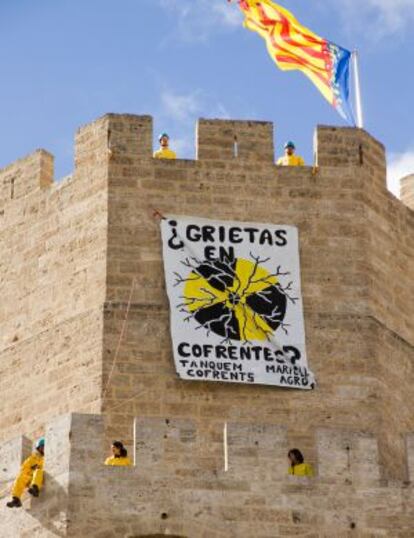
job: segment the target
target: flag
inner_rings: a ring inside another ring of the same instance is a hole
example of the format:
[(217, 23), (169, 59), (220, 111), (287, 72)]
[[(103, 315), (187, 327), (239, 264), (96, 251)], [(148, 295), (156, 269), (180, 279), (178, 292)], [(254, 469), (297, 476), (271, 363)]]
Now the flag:
[(312, 81), (326, 99), (349, 124), (356, 125), (350, 104), (349, 85), (349, 71), (351, 56), (351, 52), (317, 35), (299, 23), (292, 13), (269, 0), (238, 0), (239, 6), (245, 17), (244, 23), (245, 27), (258, 33), (266, 42), (269, 54), (281, 70), (300, 70)]

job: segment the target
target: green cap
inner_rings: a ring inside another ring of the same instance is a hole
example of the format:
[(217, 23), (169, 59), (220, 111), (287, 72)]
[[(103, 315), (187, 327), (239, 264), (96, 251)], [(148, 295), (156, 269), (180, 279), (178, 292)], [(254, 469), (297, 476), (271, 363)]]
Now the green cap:
[(35, 447), (37, 449), (42, 447), (43, 449), (45, 445), (45, 439), (44, 437), (40, 437), (36, 442)]

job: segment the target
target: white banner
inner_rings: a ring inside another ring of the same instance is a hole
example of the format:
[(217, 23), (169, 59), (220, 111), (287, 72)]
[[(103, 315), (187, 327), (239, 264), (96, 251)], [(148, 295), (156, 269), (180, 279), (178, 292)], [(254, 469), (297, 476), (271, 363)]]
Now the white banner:
[(167, 291), (170, 303), (172, 343), (176, 370), (180, 378), (190, 380), (231, 382), (263, 384), (302, 389), (313, 389), (315, 381), (307, 366), (302, 299), (301, 295), (298, 232), (296, 227), (281, 225), (215, 221), (188, 217), (171, 216), (162, 220), (163, 253)]

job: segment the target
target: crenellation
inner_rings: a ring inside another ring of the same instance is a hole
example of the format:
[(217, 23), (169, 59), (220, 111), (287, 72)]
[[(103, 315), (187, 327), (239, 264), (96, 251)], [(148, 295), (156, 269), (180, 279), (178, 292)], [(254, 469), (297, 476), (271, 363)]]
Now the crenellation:
[(369, 182), (373, 186), (379, 186), (384, 192), (386, 188), (386, 165), (385, 150), (384, 146), (365, 131), (358, 129), (346, 127), (336, 127), (318, 126), (315, 132), (314, 145), (315, 158), (317, 166), (322, 167), (353, 167), (363, 173), (364, 179), (364, 187), (367, 188)]
[(108, 118), (105, 116), (90, 124), (86, 125), (82, 127), (77, 131), (75, 139), (75, 174), (81, 175), (83, 172), (90, 173), (101, 173), (105, 171), (105, 167), (101, 172), (100, 166), (105, 166), (109, 158), (108, 131)]
[(200, 119), (197, 124), (196, 137), (197, 135), (196, 158), (203, 161), (212, 161), (213, 166), (215, 160), (226, 160), (239, 159), (242, 161), (248, 161), (261, 162), (265, 164), (274, 161), (273, 134), (273, 124), (266, 122), (250, 121), (216, 120)]
[[(105, 467), (103, 451), (104, 430), (102, 415), (70, 414), (56, 418), (46, 428), (47, 453), (45, 486), (41, 497), (25, 504), (25, 509), (12, 520), (2, 504), (0, 510), (3, 523), (19, 522), (19, 529), (23, 532), (34, 532), (45, 526), (42, 536), (49, 537), (48, 532), (60, 532), (59, 536), (100, 538), (104, 528), (107, 535), (142, 536), (158, 533), (177, 533), (190, 537), (201, 536), (209, 529), (214, 529), (218, 536), (251, 536), (253, 532), (263, 538), (277, 532), (285, 536), (314, 532), (315, 527), (324, 536), (347, 536), (352, 522), (355, 528), (353, 534), (361, 538), (368, 536), (397, 536), (391, 532), (398, 528), (401, 536), (407, 536), (412, 523), (412, 515), (407, 500), (413, 496), (412, 484), (380, 483), (375, 439), (367, 434), (342, 430), (322, 430), (317, 432), (319, 451), (319, 474), (314, 478), (287, 476), (286, 446), (286, 428), (278, 425), (233, 423), (228, 425), (229, 471), (192, 467), (191, 462), (199, 437), (199, 426), (193, 421), (170, 421), (164, 418), (153, 420), (136, 418), (137, 468)], [(3, 454), (10, 442), (0, 447)], [(20, 455), (14, 450), (14, 458), (20, 461)]]
[(0, 202), (2, 205), (19, 200), (38, 191), (49, 187), (53, 184), (54, 178), (54, 157), (44, 149), (40, 149), (27, 156), (0, 170)]
[(111, 163), (111, 170), (125, 172), (126, 167), (134, 165), (145, 166), (146, 160), (152, 158), (152, 135), (153, 125), (151, 116), (107, 114), (97, 120), (80, 128), (76, 134), (75, 145), (75, 172), (79, 177), (85, 173), (89, 175), (106, 174)]
[(153, 134), (153, 121), (151, 116), (122, 115), (110, 114), (106, 116), (108, 119), (108, 144), (109, 148), (112, 152), (112, 158), (115, 163), (126, 164), (131, 164), (136, 161), (148, 159), (152, 158)]

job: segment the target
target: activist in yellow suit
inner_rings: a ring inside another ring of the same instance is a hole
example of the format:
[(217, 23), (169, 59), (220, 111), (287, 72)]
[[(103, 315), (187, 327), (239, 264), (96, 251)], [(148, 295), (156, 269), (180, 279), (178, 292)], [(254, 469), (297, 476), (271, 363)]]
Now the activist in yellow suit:
[(310, 464), (302, 463), (303, 464), (299, 464), (292, 466), (289, 467), (288, 474), (296, 476), (304, 476), (313, 477), (314, 475), (312, 466)]
[(295, 154), (295, 145), (292, 141), (288, 141), (284, 147), (285, 151), (285, 155), (277, 160), (277, 165), (282, 166), (304, 166), (305, 164), (304, 159), (300, 156)]
[(291, 449), (288, 454), (288, 457), (290, 464), (288, 471), (288, 475), (313, 477), (314, 475), (313, 469), (311, 465), (304, 462), (304, 458), (300, 450), (296, 449)]
[(118, 441), (114, 441), (111, 446), (112, 456), (108, 457), (105, 461), (105, 465), (112, 466), (130, 466), (131, 462), (127, 454), (127, 450), (124, 446), (122, 442)]
[(17, 508), (22, 506), (21, 499), (25, 489), (28, 488), (28, 492), (34, 497), (38, 497), (43, 484), (44, 451), (45, 444), (45, 440), (42, 436), (35, 445), (36, 451), (23, 462), (20, 472), (15, 481), (12, 488), (12, 500), (6, 504), (10, 508)]
[(169, 147), (169, 135), (166, 133), (162, 133), (159, 137), (160, 149), (154, 152), (153, 157), (159, 159), (176, 159), (176, 153), (172, 150)]

